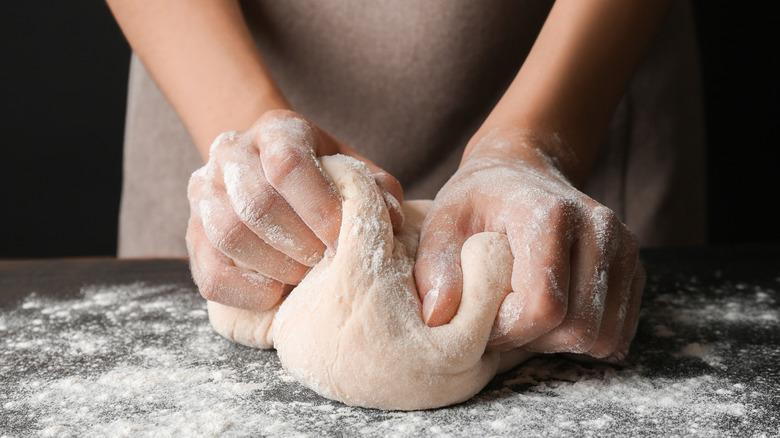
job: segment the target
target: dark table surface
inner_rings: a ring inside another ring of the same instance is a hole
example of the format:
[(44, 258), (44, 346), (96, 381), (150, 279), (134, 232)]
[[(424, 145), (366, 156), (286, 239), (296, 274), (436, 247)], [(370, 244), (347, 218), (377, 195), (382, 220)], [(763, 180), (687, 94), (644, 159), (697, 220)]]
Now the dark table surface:
[(274, 351), (254, 350), (228, 342), (211, 331), (204, 307), (183, 260), (100, 260), (0, 261), (0, 436), (240, 436), (253, 435), (502, 436), (532, 435), (615, 436), (696, 435), (707, 436), (780, 436), (780, 246), (760, 247), (645, 250), (642, 255), (648, 274), (642, 317), (632, 352), (622, 366), (577, 362), (558, 356), (537, 357), (498, 377), (471, 401), (447, 408), (415, 412), (392, 412), (355, 408), (322, 398), (296, 383), (282, 368)]

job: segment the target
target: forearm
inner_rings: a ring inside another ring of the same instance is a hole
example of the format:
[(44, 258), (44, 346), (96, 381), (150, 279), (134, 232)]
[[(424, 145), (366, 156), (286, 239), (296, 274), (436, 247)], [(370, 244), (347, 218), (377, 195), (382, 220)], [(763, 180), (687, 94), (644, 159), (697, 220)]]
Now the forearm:
[(557, 158), (564, 173), (577, 184), (586, 178), (603, 134), (635, 68), (667, 8), (668, 0), (558, 0), (554, 5), (536, 42), (515, 79), (466, 149), (464, 159), (468, 156), (480, 139), (496, 128), (508, 128), (527, 131), (541, 140), (534, 143), (546, 153)]
[(110, 7), (133, 49), (139, 56), (188, 129), (204, 161), (208, 158), (209, 145), (220, 132), (247, 128), (266, 111), (272, 109), (289, 109), (289, 105), (279, 90), (255, 46), (237, 1), (181, 0), (107, 0)]

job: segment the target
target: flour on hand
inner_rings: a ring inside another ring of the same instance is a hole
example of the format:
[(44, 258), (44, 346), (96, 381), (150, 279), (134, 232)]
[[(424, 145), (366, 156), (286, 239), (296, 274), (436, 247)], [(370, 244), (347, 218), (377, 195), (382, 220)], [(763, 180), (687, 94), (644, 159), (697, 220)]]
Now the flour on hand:
[(322, 164), (333, 180), (343, 199), (343, 216), (337, 252), (328, 252), (281, 304), (267, 311), (250, 311), (208, 302), (209, 316), (216, 331), (235, 342), (258, 348), (276, 348), (283, 365), (298, 381), (322, 395), (352, 405), (374, 408), (408, 410), (435, 408), (467, 400), (479, 391), (499, 372), (528, 358), (530, 354), (523, 352), (485, 352), (495, 317), (504, 298), (511, 290), (512, 256), (505, 236), (497, 233), (481, 233), (471, 237), (462, 249), (463, 293), (459, 311), (449, 324), (432, 328), (423, 323), (413, 272), (421, 224), (430, 206), (430, 201), (407, 201), (403, 206), (406, 217), (402, 230), (394, 234), (383, 196), (367, 167), (357, 160), (343, 156), (322, 157)]

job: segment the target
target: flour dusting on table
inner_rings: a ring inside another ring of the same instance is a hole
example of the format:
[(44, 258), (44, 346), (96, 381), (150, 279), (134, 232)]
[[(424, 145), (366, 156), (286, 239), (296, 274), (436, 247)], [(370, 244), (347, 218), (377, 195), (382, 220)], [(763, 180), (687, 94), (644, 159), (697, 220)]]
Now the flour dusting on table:
[[(212, 331), (205, 312), (205, 304), (191, 285), (149, 285), (142, 283), (85, 287), (78, 298), (63, 299), (32, 293), (11, 308), (0, 308), (0, 436), (221, 436), (271, 435), (418, 436), (507, 436), (530, 435), (629, 436), (637, 427), (667, 435), (744, 436), (776, 436), (780, 404), (778, 380), (752, 372), (752, 368), (773, 369), (768, 363), (780, 364), (778, 282), (773, 287), (725, 283), (717, 299), (705, 300), (695, 281), (680, 280), (675, 290), (658, 290), (651, 276), (636, 346), (624, 366), (580, 363), (558, 356), (537, 358), (498, 378), (470, 402), (433, 411), (389, 412), (349, 407), (323, 398), (299, 385), (281, 368), (275, 352), (250, 349), (228, 342)], [(758, 336), (769, 337), (774, 350), (750, 341)]]

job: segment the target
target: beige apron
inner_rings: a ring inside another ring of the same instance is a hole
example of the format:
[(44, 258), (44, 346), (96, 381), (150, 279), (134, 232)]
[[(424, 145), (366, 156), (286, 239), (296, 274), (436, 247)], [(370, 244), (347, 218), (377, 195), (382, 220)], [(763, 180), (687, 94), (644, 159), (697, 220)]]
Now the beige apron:
[[(323, 2), (297, 0), (244, 2), (244, 12), (258, 46), (279, 85), (293, 108), (400, 179), (407, 199), (432, 198), (455, 170), (465, 145), (506, 89), (521, 65), (549, 11), (551, 2), (446, 0), (420, 1), (331, 0)], [(690, 8), (687, 2), (675, 2), (615, 114), (584, 192), (613, 209), (636, 232), (643, 246), (705, 243), (706, 234), (703, 139), (696, 50)], [(118, 252), (120, 257), (186, 255), (184, 238), (189, 211), (185, 192), (189, 175), (202, 164), (189, 135), (136, 56), (131, 62), (124, 156), (124, 174)]]

